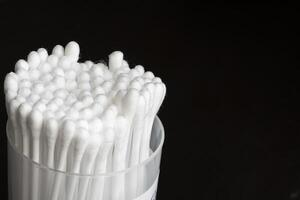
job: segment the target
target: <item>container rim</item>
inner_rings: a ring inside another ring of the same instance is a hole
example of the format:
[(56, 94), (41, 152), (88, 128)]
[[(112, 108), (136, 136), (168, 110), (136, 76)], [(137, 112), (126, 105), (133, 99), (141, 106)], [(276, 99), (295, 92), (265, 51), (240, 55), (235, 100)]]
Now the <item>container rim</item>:
[(55, 173), (68, 176), (89, 177), (94, 177), (92, 178), (99, 177), (111, 177), (123, 174), (125, 174), (136, 169), (146, 165), (151, 161), (157, 156), (161, 150), (163, 146), (165, 138), (165, 133), (163, 125), (161, 121), (158, 116), (155, 116), (155, 118), (154, 123), (158, 123), (157, 124), (161, 133), (161, 139), (158, 146), (152, 154), (145, 160), (140, 163), (119, 171), (105, 173), (91, 174), (86, 174), (74, 173), (66, 172), (59, 170), (47, 167), (46, 165), (39, 163), (36, 162), (24, 155), (23, 153), (19, 152), (15, 146), (12, 142), (10, 137), (9, 136), (8, 131), (9, 133), (7, 126), (6, 127), (6, 132), (8, 143), (13, 150), (21, 157), (34, 165), (38, 168), (51, 171)]

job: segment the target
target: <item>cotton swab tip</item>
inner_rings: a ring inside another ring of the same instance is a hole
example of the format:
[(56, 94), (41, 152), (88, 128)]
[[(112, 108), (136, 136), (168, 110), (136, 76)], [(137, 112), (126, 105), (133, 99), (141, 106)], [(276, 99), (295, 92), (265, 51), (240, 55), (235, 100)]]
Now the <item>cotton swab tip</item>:
[(31, 52), (30, 52), (27, 58), (27, 61), (30, 67), (32, 68), (36, 68), (40, 63), (40, 58), (38, 53), (34, 51), (33, 51)]
[(37, 52), (39, 55), (40, 59), (42, 62), (46, 61), (47, 57), (48, 59), (48, 54), (47, 50), (43, 48), (39, 48), (37, 51)]
[(68, 43), (65, 48), (65, 55), (71, 57), (73, 61), (77, 61), (79, 57), (80, 49), (79, 45), (77, 45), (79, 44), (73, 41), (72, 41)]
[(47, 120), (46, 127), (46, 135), (49, 141), (50, 140), (56, 140), (56, 139), (58, 132), (58, 124), (56, 120), (52, 118), (51, 118)]
[(39, 137), (43, 122), (43, 116), (41, 112), (37, 110), (32, 110), (32, 111), (29, 117), (29, 125), (31, 128), (32, 136), (35, 137)]
[(61, 45), (57, 45), (53, 48), (52, 53), (52, 54), (58, 57), (60, 57), (64, 55), (64, 49)]
[(66, 120), (63, 124), (62, 139), (63, 143), (67, 143), (69, 144), (74, 136), (76, 128), (76, 126), (74, 122), (70, 120)]
[(112, 53), (109, 56), (109, 68), (111, 71), (115, 71), (121, 67), (122, 65), (123, 57), (123, 53), (119, 51), (116, 51)]
[(29, 65), (28, 64), (24, 59), (21, 59), (17, 61), (15, 65), (15, 72), (17, 72), (22, 69), (27, 71), (29, 69)]
[(17, 91), (18, 89), (18, 81), (13, 72), (12, 72), (8, 74), (7, 74), (5, 78), (4, 85), (4, 90), (7, 91)]

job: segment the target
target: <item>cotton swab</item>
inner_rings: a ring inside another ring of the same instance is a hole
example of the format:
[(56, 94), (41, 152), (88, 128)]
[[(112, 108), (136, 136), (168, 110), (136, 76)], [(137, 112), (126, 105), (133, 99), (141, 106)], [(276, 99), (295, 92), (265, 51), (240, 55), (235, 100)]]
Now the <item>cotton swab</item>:
[[(92, 174), (95, 166), (96, 158), (103, 141), (103, 137), (100, 134), (103, 128), (101, 119), (95, 118), (89, 122), (89, 127), (90, 127), (89, 131), (91, 135), (89, 141), (89, 143), (85, 152), (82, 162), (80, 172), (82, 174)], [(91, 187), (92, 183), (92, 180), (88, 177), (81, 179), (79, 185), (79, 192), (78, 199), (84, 199), (88, 194), (88, 187)]]
[(18, 120), (17, 120), (20, 125), (20, 131), (22, 134), (22, 143), (23, 141), (22, 148), (23, 146), (22, 152), (25, 156), (29, 157), (30, 147), (30, 142), (29, 144), (30, 138), (29, 138), (30, 136), (28, 132), (29, 130), (27, 126), (27, 122), (26, 120), (32, 109), (30, 105), (28, 103), (24, 103), (19, 107), (18, 112)]
[(59, 136), (59, 148), (56, 149), (60, 149), (57, 155), (58, 155), (57, 169), (63, 171), (67, 170), (66, 169), (67, 154), (69, 150), (69, 147), (75, 135), (76, 127), (75, 123), (70, 120), (66, 120), (62, 126), (63, 128), (61, 133)]
[[(149, 157), (150, 143), (150, 139), (153, 121), (156, 114), (161, 104), (161, 98), (163, 98), (164, 90), (163, 92), (164, 88), (163, 84), (158, 84), (154, 85), (147, 85), (151, 87), (149, 87), (142, 91), (144, 96), (149, 100), (147, 101), (152, 103), (148, 103), (148, 108), (147, 114), (146, 115), (144, 133), (141, 141), (140, 158), (140, 162), (142, 162), (148, 158)], [(139, 185), (138, 192), (141, 192), (146, 186), (147, 180), (145, 169), (142, 168), (140, 172), (139, 173), (139, 179), (138, 179), (141, 184)]]
[(30, 154), (31, 159), (35, 162), (39, 163), (40, 157), (40, 138), (43, 122), (43, 118), (42, 114), (38, 111), (36, 110), (32, 110), (29, 116), (28, 123), (28, 127), (30, 131), (31, 140), (32, 142)]
[[(57, 160), (57, 169), (61, 171), (65, 171), (66, 169), (67, 154), (72, 140), (75, 134), (75, 123), (69, 120), (62, 125), (63, 129), (60, 135), (59, 136), (59, 140), (56, 148)], [(62, 179), (61, 175), (55, 176), (55, 180), (53, 185), (53, 189), (51, 193), (51, 196), (52, 200), (57, 200), (58, 197)]]
[[(113, 129), (110, 128), (103, 131), (104, 139), (103, 143), (101, 146), (96, 159), (94, 174), (103, 174), (107, 172), (110, 172), (109, 165), (109, 161), (112, 153), (114, 140), (115, 135)], [(91, 200), (104, 199), (104, 194), (105, 196), (104, 190), (106, 183), (107, 183), (104, 177), (98, 177), (100, 178), (95, 178), (92, 182), (92, 183), (89, 194), (89, 199)], [(105, 188), (109, 188), (108, 186)]]
[[(119, 135), (116, 135), (115, 143), (114, 147), (113, 156), (113, 171), (118, 171), (122, 170), (126, 168), (126, 164), (127, 146), (128, 148), (127, 139), (124, 137), (128, 137), (129, 128), (129, 124), (127, 120), (123, 117), (118, 117), (117, 120), (115, 131)], [(125, 199), (125, 177), (121, 175), (121, 176), (114, 177), (112, 181), (112, 199), (115, 200), (120, 200)]]
[[(89, 134), (86, 129), (80, 127), (74, 139), (73, 159), (73, 163), (71, 167), (71, 173), (79, 173), (80, 171), (80, 169), (81, 161), (86, 150), (89, 140)], [(78, 177), (75, 178), (75, 179), (71, 177), (71, 179), (70, 183), (67, 184), (67, 187), (66, 200), (70, 200), (74, 199), (74, 193), (76, 185), (78, 181)]]
[[(129, 165), (130, 167), (138, 164), (139, 162), (141, 139), (143, 134), (144, 126), (144, 122), (143, 124), (145, 114), (146, 114), (145, 106), (146, 102), (143, 96), (140, 96), (138, 104), (137, 111), (134, 118), (132, 133), (132, 143), (131, 148)], [(135, 196), (137, 191), (138, 183), (138, 176), (137, 172), (133, 172), (130, 174), (128, 186), (130, 188), (129, 191), (129, 198), (131, 198)]]
[[(55, 169), (55, 155), (54, 157), (55, 152), (55, 148), (58, 132), (58, 125), (57, 121), (53, 118), (49, 118), (45, 116), (45, 123), (43, 131), (46, 133), (42, 137), (44, 144), (43, 154), (44, 158), (44, 165), (45, 165), (51, 169)], [(46, 186), (48, 185), (46, 184), (41, 184), (43, 199), (49, 199), (51, 198), (47, 198), (51, 195), (51, 188)], [(46, 181), (46, 183), (52, 183), (54, 179), (53, 178), (52, 174), (44, 173), (42, 173), (43, 177)]]
[(17, 115), (16, 117), (17, 110), (20, 104), (21, 103), (16, 100), (17, 99), (13, 99), (9, 104), (9, 115), (12, 127), (12, 128), (14, 135), (14, 141), (17, 148), (19, 151), (22, 147), (21, 146), (21, 138), (19, 132), (19, 127), (17, 121)]
[(53, 118), (51, 118), (47, 120), (45, 128), (46, 144), (47, 153), (46, 164), (49, 168), (54, 169), (54, 159), (55, 147), (57, 139), (58, 133), (58, 125), (57, 121)]
[[(91, 174), (94, 167), (95, 160), (101, 144), (103, 139), (99, 133), (95, 133), (88, 139), (90, 140), (85, 153), (81, 166), (80, 173), (83, 174)], [(86, 199), (88, 190), (89, 183), (92, 183), (89, 181), (93, 181), (88, 177), (86, 177), (82, 179), (79, 184), (79, 189), (78, 193), (79, 193), (77, 200), (82, 200)]]
[[(36, 110), (32, 110), (29, 116), (28, 123), (28, 127), (30, 131), (32, 144), (31, 146), (30, 157), (34, 162), (39, 163), (40, 159), (40, 138), (43, 122), (43, 118), (42, 114), (38, 111)], [(37, 200), (39, 199), (38, 194), (39, 196), (39, 182), (38, 184), (39, 177), (39, 173), (37, 168), (32, 168), (32, 178), (31, 193), (30, 198), (33, 200)]]

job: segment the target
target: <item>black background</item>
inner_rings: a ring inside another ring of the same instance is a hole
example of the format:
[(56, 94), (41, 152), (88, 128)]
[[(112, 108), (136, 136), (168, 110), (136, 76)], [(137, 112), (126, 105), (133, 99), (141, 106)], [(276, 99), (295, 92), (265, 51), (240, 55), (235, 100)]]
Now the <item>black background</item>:
[[(41, 2), (31, 5), (3, 1), (0, 5), (0, 36), (1, 81), (4, 81), (5, 74), (13, 70), (14, 64), (19, 58), (25, 58), (30, 51), (43, 46), (49, 50), (57, 44), (64, 45), (72, 39), (80, 43), (82, 60), (90, 59), (94, 61), (105, 58), (114, 50), (122, 50), (130, 65), (142, 64), (146, 68), (162, 78), (167, 86), (167, 95), (159, 115), (165, 127), (166, 137), (162, 160), (158, 194), (158, 199), (242, 200), (267, 199), (300, 199), (300, 160), (299, 85), (298, 44), (299, 32), (296, 31), (299, 26), (297, 7), (290, 5), (194, 5), (182, 2), (166, 3), (140, 0), (137, 4), (108, 2), (97, 5), (87, 3), (75, 4), (51, 3)], [(3, 91), (1, 86), (0, 126), (2, 133), (0, 137), (0, 174), (1, 198), (6, 199), (7, 182), (5, 123), (7, 118), (4, 103)]]

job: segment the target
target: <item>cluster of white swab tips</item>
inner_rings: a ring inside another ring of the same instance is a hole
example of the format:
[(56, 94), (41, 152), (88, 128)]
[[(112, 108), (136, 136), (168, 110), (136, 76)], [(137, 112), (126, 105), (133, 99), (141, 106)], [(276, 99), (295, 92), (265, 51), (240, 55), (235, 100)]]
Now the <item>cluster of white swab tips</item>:
[[(113, 142), (116, 138), (135, 137), (133, 132), (135, 125), (140, 129), (138, 134), (149, 134), (155, 116), (165, 96), (166, 88), (163, 82), (151, 72), (145, 72), (144, 68), (139, 65), (131, 69), (128, 64), (123, 58), (123, 53), (118, 51), (109, 54), (108, 66), (102, 63), (94, 63), (90, 61), (78, 62), (80, 50), (77, 42), (70, 42), (64, 47), (57, 45), (53, 48), (51, 55), (43, 48), (30, 52), (26, 60), (21, 59), (15, 65), (15, 71), (6, 75), (4, 86), (8, 115), (14, 134), (15, 143), (28, 153), (26, 141), (27, 131), (30, 138), (38, 138), (45, 132), (49, 144), (57, 139), (57, 135), (61, 134), (61, 139), (68, 143), (77, 135), (83, 140), (91, 137), (94, 145), (98, 142), (108, 141)], [(142, 145), (149, 145), (149, 137), (143, 140), (141, 135), (134, 138), (127, 138), (127, 144), (136, 142)], [(17, 139), (19, 133), (24, 139)], [(137, 140), (132, 142), (128, 140)]]

